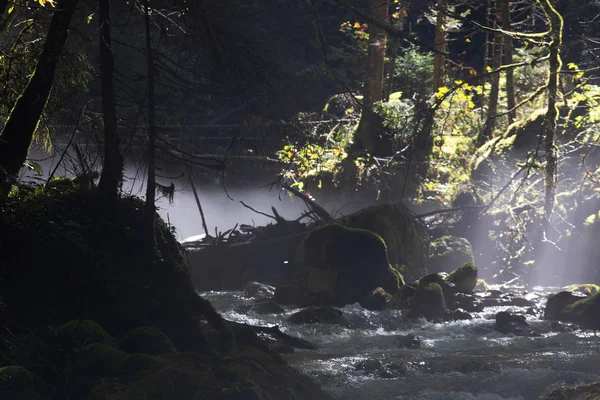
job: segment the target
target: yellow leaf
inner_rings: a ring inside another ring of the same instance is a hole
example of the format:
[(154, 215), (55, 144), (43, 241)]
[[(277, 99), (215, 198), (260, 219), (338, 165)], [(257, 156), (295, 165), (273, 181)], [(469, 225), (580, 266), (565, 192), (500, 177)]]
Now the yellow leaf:
[(8, 11), (9, 16), (14, 10), (14, 5), (10, 7)]
[(397, 19), (399, 18), (399, 13), (393, 13), (392, 16), (392, 18)]
[(472, 41), (468, 38), (466, 38), (465, 41), (466, 43), (470, 43)]
[(493, 69), (489, 66), (486, 67), (486, 72), (490, 73), (492, 70)]
[(94, 16), (93, 12), (92, 14), (88, 15), (87, 20), (87, 24), (90, 24), (93, 18), (93, 14)]
[(355, 22), (353, 26), (356, 30), (357, 29), (361, 28), (361, 24), (359, 22)]

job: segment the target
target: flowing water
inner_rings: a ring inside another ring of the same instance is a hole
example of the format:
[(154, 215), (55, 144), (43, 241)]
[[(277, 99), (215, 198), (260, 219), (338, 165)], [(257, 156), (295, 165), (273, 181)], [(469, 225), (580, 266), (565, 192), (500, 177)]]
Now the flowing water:
[[(500, 333), (494, 329), (494, 315), (500, 311), (511, 311), (525, 314), (525, 308), (513, 307), (487, 307), (482, 313), (473, 313), (473, 320), (439, 323), (406, 320), (400, 311), (390, 310), (376, 312), (368, 311), (357, 304), (341, 308), (351, 327), (323, 324), (294, 325), (285, 320), (299, 309), (287, 308), (283, 315), (269, 315), (245, 314), (238, 312), (240, 304), (251, 303), (252, 299), (244, 299), (240, 292), (207, 292), (201, 294), (212, 302), (226, 319), (254, 325), (269, 326), (278, 325), (283, 332), (309, 341), (318, 346), (318, 350), (299, 350), (284, 356), (290, 364), (311, 377), (337, 398), (345, 400), (406, 400), (410, 399), (423, 400), (533, 400), (554, 387), (600, 381), (600, 336), (588, 331), (558, 332), (552, 330), (551, 323), (533, 315), (527, 315), (527, 321), (538, 336), (526, 337)], [(538, 303), (538, 309), (543, 310), (546, 294), (557, 289), (536, 288), (524, 296)], [(420, 348), (406, 348), (406, 335), (414, 335), (420, 339)]]

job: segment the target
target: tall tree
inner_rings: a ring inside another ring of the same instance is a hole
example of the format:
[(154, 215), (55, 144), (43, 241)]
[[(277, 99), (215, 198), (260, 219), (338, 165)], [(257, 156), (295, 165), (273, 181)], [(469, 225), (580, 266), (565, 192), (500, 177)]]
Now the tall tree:
[[(395, 65), (397, 57), (400, 40), (399, 36), (390, 36), (388, 40), (389, 59), (387, 67), (384, 91), (384, 100), (388, 102), (392, 89), (395, 69)], [(405, 18), (410, 1), (397, 4), (396, 12), (392, 14), (391, 23), (392, 27), (400, 31), (403, 29)]]
[[(512, 124), (516, 118), (516, 99), (515, 94), (514, 71), (513, 67), (506, 70), (506, 92), (509, 124)], [(511, 29), (510, 4), (508, 0), (498, 0), (498, 4), (501, 23), (501, 28), (505, 31), (510, 31)], [(510, 35), (506, 35), (503, 39), (503, 59), (505, 65), (511, 65), (513, 62), (513, 40)]]
[(102, 200), (102, 204), (107, 205), (114, 204), (117, 198), (119, 185), (122, 179), (123, 160), (119, 148), (119, 144), (113, 75), (114, 62), (112, 49), (111, 32), (110, 0), (99, 0), (99, 18), (100, 38), (99, 42), (100, 52), (100, 61), (101, 81), (102, 103), (104, 130), (104, 163), (98, 189), (98, 195)]
[[(498, 103), (500, 84), (500, 72), (494, 72), (491, 77), (491, 86), (488, 100), (487, 119), (482, 130), (477, 137), (477, 143), (479, 147), (490, 139), (496, 126), (496, 119), (498, 111)], [(498, 30), (494, 32), (494, 38), (492, 54), (492, 70), (497, 71), (502, 65), (502, 59), (504, 35)], [(496, 0), (495, 9), (495, 20), (494, 27), (499, 29), (502, 25), (501, 15), (499, 12), (500, 3), (504, 0)]]
[(155, 205), (156, 189), (155, 172), (156, 164), (155, 160), (156, 152), (155, 113), (154, 82), (154, 65), (150, 26), (150, 9), (149, 0), (144, 0), (144, 7), (145, 33), (147, 64), (148, 116), (148, 167), (145, 212), (145, 219), (146, 225), (145, 230), (147, 249), (153, 260), (154, 254), (153, 252), (155, 243), (154, 227), (156, 210)]
[(562, 61), (560, 55), (560, 49), (562, 42), (563, 21), (562, 17), (548, 0), (536, 0), (541, 6), (549, 23), (550, 42), (549, 49), (549, 69), (547, 85), (548, 94), (547, 99), (547, 110), (546, 117), (544, 121), (544, 145), (546, 161), (545, 170), (545, 212), (546, 222), (548, 222), (553, 211), (556, 188), (557, 164), (557, 150), (555, 144), (555, 137), (558, 118), (558, 94), (559, 76), (562, 65)]
[(437, 0), (436, 7), (437, 11), (435, 33), (435, 49), (437, 50), (434, 57), (433, 86), (435, 91), (444, 85), (445, 81), (445, 64), (446, 60), (444, 55), (447, 51), (446, 32), (446, 16), (444, 13), (447, 7), (447, 0)]
[(60, 0), (51, 21), (46, 39), (35, 69), (26, 87), (14, 106), (0, 134), (0, 199), (6, 198), (12, 182), (26, 161), (30, 146), (44, 108), (48, 100), (54, 80), (55, 71), (68, 36), (68, 31), (73, 14), (77, 6), (77, 0)]
[[(363, 110), (360, 122), (356, 132), (355, 140), (359, 147), (373, 154), (377, 153), (381, 150), (383, 138), (382, 137), (381, 120), (373, 111), (373, 105), (383, 99), (384, 83), (384, 64), (387, 35), (385, 29), (375, 24), (369, 24), (369, 44), (367, 54), (366, 73), (363, 91)], [(366, 0), (368, 6), (373, 19), (384, 26), (388, 23), (388, 0)]]

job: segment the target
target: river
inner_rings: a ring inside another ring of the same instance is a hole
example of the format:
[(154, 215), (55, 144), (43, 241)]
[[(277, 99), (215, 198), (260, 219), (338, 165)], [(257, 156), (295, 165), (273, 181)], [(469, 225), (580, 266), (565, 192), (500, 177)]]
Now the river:
[[(547, 391), (560, 385), (573, 385), (600, 381), (600, 337), (593, 332), (580, 330), (560, 332), (551, 327), (551, 322), (540, 318), (540, 312), (535, 315), (527, 315), (527, 321), (537, 336), (527, 337), (500, 333), (494, 329), (495, 314), (501, 310), (525, 314), (527, 307), (504, 306), (486, 307), (483, 312), (473, 314), (473, 320), (439, 323), (406, 320), (398, 310), (368, 311), (357, 304), (340, 309), (351, 325), (347, 326), (320, 324), (295, 325), (286, 321), (298, 308), (285, 308), (285, 314), (258, 315), (251, 312), (247, 314), (239, 312), (240, 306), (254, 300), (244, 298), (240, 292), (201, 292), (227, 320), (262, 326), (278, 325), (283, 332), (309, 341), (318, 346), (318, 350), (297, 350), (293, 353), (284, 355), (290, 364), (311, 377), (339, 400), (536, 400)], [(537, 287), (522, 296), (537, 303), (537, 310), (543, 310), (546, 295), (559, 289)], [(406, 344), (418, 342), (408, 335), (414, 335), (421, 344), (418, 348)], [(522, 287), (502, 290), (522, 291)]]

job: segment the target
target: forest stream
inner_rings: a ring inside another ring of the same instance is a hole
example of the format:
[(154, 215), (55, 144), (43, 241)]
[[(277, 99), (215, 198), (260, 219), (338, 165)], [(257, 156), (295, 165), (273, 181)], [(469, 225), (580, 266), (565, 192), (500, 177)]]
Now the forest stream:
[[(243, 311), (245, 305), (253, 303), (255, 299), (245, 297), (238, 291), (213, 291), (200, 293), (228, 320), (252, 325), (267, 326), (278, 325), (282, 332), (308, 341), (317, 346), (317, 350), (297, 350), (284, 356), (292, 366), (311, 377), (337, 398), (344, 400), (442, 400), (537, 400), (541, 395), (558, 386), (583, 384), (600, 380), (600, 337), (595, 332), (572, 329), (567, 325), (557, 326), (555, 322), (544, 320), (542, 316), (547, 294), (559, 291), (558, 288), (536, 287), (526, 292), (523, 288), (495, 286), (491, 288), (516, 293), (524, 299), (523, 306), (487, 306), (483, 312), (473, 313), (473, 320), (436, 323), (419, 320), (406, 320), (400, 310), (369, 311), (356, 304), (340, 308), (348, 324), (344, 326), (333, 324), (291, 324), (287, 318), (300, 309), (287, 307), (284, 314), (261, 315)], [(526, 337), (500, 333), (495, 328), (494, 316), (501, 310), (525, 314), (532, 333)], [(483, 291), (478, 296), (487, 296)]]

